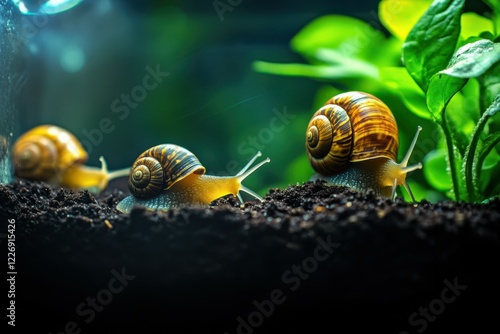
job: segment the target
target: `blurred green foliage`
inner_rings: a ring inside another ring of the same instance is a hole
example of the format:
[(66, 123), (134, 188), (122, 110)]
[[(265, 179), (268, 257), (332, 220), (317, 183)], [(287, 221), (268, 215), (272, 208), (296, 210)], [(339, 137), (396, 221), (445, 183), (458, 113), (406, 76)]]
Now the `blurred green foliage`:
[[(500, 158), (497, 145), (500, 141), (499, 120), (495, 115), (500, 109), (500, 47), (498, 34), (500, 29), (500, 4), (492, 0), (484, 0), (492, 9), (488, 18), (471, 12), (462, 13), (465, 0), (437, 0), (433, 1), (381, 0), (378, 15), (383, 26), (379, 25), (376, 17), (365, 21), (342, 15), (328, 15), (316, 19), (303, 28), (291, 41), (290, 47), (309, 63), (275, 63), (260, 61), (254, 62), (254, 69), (259, 72), (287, 76), (307, 77), (326, 83), (318, 92), (313, 110), (321, 105), (331, 96), (341, 91), (354, 90), (367, 91), (381, 98), (392, 110), (398, 123), (400, 139), (400, 155), (404, 154), (418, 123), (424, 128), (411, 160), (424, 162), (423, 173), (415, 172), (407, 177), (417, 200), (424, 198), (433, 201), (447, 197), (455, 200), (480, 201), (500, 194), (500, 184), (494, 177), (500, 173)], [(287, 176), (301, 179), (309, 172), (306, 159), (302, 156), (288, 166)], [(382, 32), (385, 28), (390, 34), (386, 37)]]

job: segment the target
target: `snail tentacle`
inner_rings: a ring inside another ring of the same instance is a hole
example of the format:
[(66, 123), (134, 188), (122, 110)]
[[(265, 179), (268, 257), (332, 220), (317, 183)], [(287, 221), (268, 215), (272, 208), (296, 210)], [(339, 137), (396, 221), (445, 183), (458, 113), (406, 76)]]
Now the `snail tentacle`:
[[(260, 201), (263, 201), (263, 198), (255, 192), (240, 183), (250, 175), (258, 169), (263, 165), (270, 162), (270, 158), (269, 157), (250, 168), (251, 164), (259, 157), (263, 154), (259, 151), (239, 173), (235, 176), (238, 180), (240, 184), (240, 188), (239, 190), (245, 192)], [(239, 191), (238, 191), (237, 196), (240, 201), (240, 203), (244, 203)]]

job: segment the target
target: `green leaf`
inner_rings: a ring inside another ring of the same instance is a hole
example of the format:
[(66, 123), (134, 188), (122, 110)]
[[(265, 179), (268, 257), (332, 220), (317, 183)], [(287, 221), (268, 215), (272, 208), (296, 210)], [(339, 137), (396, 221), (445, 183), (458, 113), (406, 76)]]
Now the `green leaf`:
[(494, 29), (492, 20), (485, 17), (472, 12), (462, 13), (461, 20), (461, 31), (460, 35), (462, 39), (466, 40), (470, 37), (478, 36), (484, 32), (488, 32), (493, 33)]
[(421, 118), (431, 120), (432, 116), (427, 108), (425, 96), (420, 88), (410, 76), (405, 68), (401, 67), (382, 67), (379, 71), (381, 81), (395, 93), (399, 95), (406, 107), (414, 114)]
[(456, 78), (443, 74), (438, 73), (433, 76), (430, 81), (426, 97), (427, 106), (434, 118), (438, 122), (442, 122), (443, 114), (446, 107), (453, 96), (467, 83), (467, 79)]
[(499, 62), (481, 76), (478, 79), (482, 88), (481, 94), (480, 99), (481, 97), (481, 102), (482, 110), (486, 109), (486, 107), (492, 103), (494, 99), (500, 92), (500, 62)]
[(373, 55), (373, 50), (380, 49), (386, 40), (382, 33), (364, 21), (351, 17), (340, 15), (327, 15), (314, 20), (306, 26), (292, 39), (291, 44), (292, 49), (301, 54), (307, 57), (313, 56), (319, 49), (324, 48), (335, 49), (341, 53), (344, 57), (357, 57), (363, 59), (370, 60)]
[(425, 11), (431, 4), (433, 0), (382, 0), (379, 4), (378, 12), (381, 23), (386, 27), (388, 31), (402, 41), (405, 40), (412, 28)]
[(457, 51), (451, 60), (449, 66), (445, 69), (440, 71), (439, 73), (448, 75), (459, 78), (470, 78), (477, 77), (483, 74), (500, 60), (500, 43), (494, 43), (488, 40), (484, 39), (463, 46), (459, 49)]
[(369, 62), (353, 57), (346, 57), (340, 52), (336, 50), (320, 48), (315, 54), (315, 58), (319, 60), (336, 66), (340, 65), (344, 67), (349, 68), (353, 73), (362, 74), (361, 77), (369, 77), (375, 79), (379, 79), (378, 68)]
[(465, 0), (435, 0), (413, 28), (407, 38), (403, 46), (403, 59), (406, 67), (413, 78), (422, 89), (426, 92), (432, 76), (446, 67), (455, 49), (458, 39), (460, 31), (460, 17), (464, 4)]
[(437, 121), (442, 121), (442, 114), (451, 99), (467, 82), (467, 78), (477, 77), (483, 74), (500, 60), (500, 43), (494, 43), (488, 40), (481, 40), (476, 42), (467, 44), (459, 49), (452, 58), (448, 67), (433, 76), (430, 81), (426, 98), (428, 108)]
[(427, 101), (427, 105), (432, 114), (438, 121), (442, 120), (442, 113), (451, 99), (467, 82), (467, 78), (477, 77), (483, 74), (500, 60), (500, 43), (494, 43), (488, 40), (480, 40), (466, 45), (459, 49), (452, 58), (448, 67), (433, 76), (430, 81), (426, 97)]
[[(355, 78), (374, 78), (372, 77), (377, 71), (376, 67), (370, 71), (366, 71), (365, 67), (346, 66), (345, 64), (335, 65), (313, 65), (292, 63), (282, 64), (259, 61), (254, 61), (253, 66), (254, 70), (264, 73), (288, 76), (292, 76), (307, 77), (319, 79), (332, 79)], [(365, 66), (371, 66), (368, 62)]]
[(446, 152), (445, 148), (431, 151), (425, 156), (423, 164), (424, 166), (422, 170), (427, 180), (431, 186), (438, 190), (442, 191), (446, 191), (452, 188), (452, 183), (447, 164), (446, 157)]

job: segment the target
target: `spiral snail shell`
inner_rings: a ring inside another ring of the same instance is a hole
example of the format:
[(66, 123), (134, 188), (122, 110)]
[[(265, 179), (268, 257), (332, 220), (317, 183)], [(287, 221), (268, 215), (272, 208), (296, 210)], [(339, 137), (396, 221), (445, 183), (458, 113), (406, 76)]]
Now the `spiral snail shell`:
[(40, 125), (21, 135), (16, 141), (12, 150), (14, 169), (14, 174), (18, 177), (35, 181), (43, 181), (51, 184), (74, 189), (86, 189), (93, 192), (98, 192), (105, 188), (109, 180), (121, 176), (128, 175), (129, 169), (112, 172), (108, 172), (105, 160), (101, 157), (102, 168), (89, 167), (84, 165), (88, 158), (88, 154), (75, 136), (65, 129), (52, 125)]
[(27, 179), (39, 181), (48, 181), (58, 173), (63, 171), (71, 166), (84, 163), (88, 160), (88, 155), (74, 135), (63, 129), (55, 126), (45, 125), (36, 127), (19, 137), (14, 145), (13, 154), (13, 159), (16, 176)]
[(219, 177), (204, 174), (206, 170), (195, 155), (183, 147), (172, 144), (163, 144), (152, 147), (141, 154), (134, 163), (130, 172), (128, 184), (132, 195), (125, 198), (117, 205), (117, 210), (128, 214), (134, 206), (143, 206), (151, 210), (166, 210), (170, 208), (188, 204), (208, 204), (216, 199), (229, 194), (235, 195), (242, 201), (239, 191), (244, 191), (262, 201), (260, 196), (240, 183), (244, 180), (244, 179), (264, 164), (270, 161), (269, 157), (251, 168), (252, 163), (262, 154), (258, 152), (242, 170), (234, 176)]
[(407, 166), (412, 150), (415, 146), (421, 127), (419, 127), (408, 152), (401, 163), (395, 163), (398, 149), (398, 129), (394, 116), (386, 104), (376, 97), (370, 94), (362, 92), (347, 92), (335, 96), (328, 100), (313, 116), (308, 125), (306, 133), (306, 150), (310, 163), (316, 172), (311, 180), (324, 179), (333, 184), (347, 186), (361, 191), (374, 190), (377, 195), (394, 198), (396, 188), (399, 184), (404, 186), (414, 201), (413, 195), (406, 181), (406, 173), (423, 167), (420, 163), (412, 166)]

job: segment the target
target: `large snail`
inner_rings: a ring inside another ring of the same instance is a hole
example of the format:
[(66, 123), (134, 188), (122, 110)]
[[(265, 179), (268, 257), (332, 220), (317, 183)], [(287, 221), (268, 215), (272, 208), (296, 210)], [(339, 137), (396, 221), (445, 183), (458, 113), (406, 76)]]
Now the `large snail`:
[(142, 153), (135, 161), (129, 174), (129, 189), (132, 194), (124, 199), (117, 205), (117, 210), (128, 214), (134, 206), (142, 206), (152, 210), (166, 210), (188, 204), (208, 204), (218, 198), (231, 194), (238, 197), (242, 203), (239, 192), (243, 191), (262, 201), (259, 195), (241, 184), (243, 180), (264, 164), (270, 161), (269, 157), (251, 168), (252, 163), (262, 154), (258, 152), (242, 170), (234, 176), (217, 176), (205, 175), (205, 168), (193, 153), (182, 147), (172, 144), (163, 144), (151, 148)]
[(74, 189), (85, 189), (97, 193), (104, 189), (110, 180), (129, 174), (129, 168), (111, 172), (107, 171), (107, 165), (103, 157), (100, 158), (101, 168), (92, 167), (84, 165), (88, 158), (88, 154), (74, 135), (62, 128), (52, 125), (42, 125), (34, 128), (20, 136), (14, 144), (13, 153), (14, 172), (17, 177), (35, 181), (44, 181), (51, 184)]
[(411, 166), (407, 166), (411, 154), (415, 146), (421, 127), (419, 126), (407, 154), (399, 164), (395, 162), (398, 149), (398, 131), (396, 122), (391, 111), (381, 100), (370, 94), (361, 92), (347, 92), (335, 96), (327, 101), (313, 116), (309, 123), (306, 133), (306, 148), (309, 161), (316, 172), (310, 180), (323, 179), (332, 184), (346, 186), (361, 191), (366, 191), (371, 189), (378, 195), (394, 199), (397, 185), (403, 185), (414, 202), (415, 200), (406, 180), (406, 174), (414, 170), (423, 168), (421, 162)]

